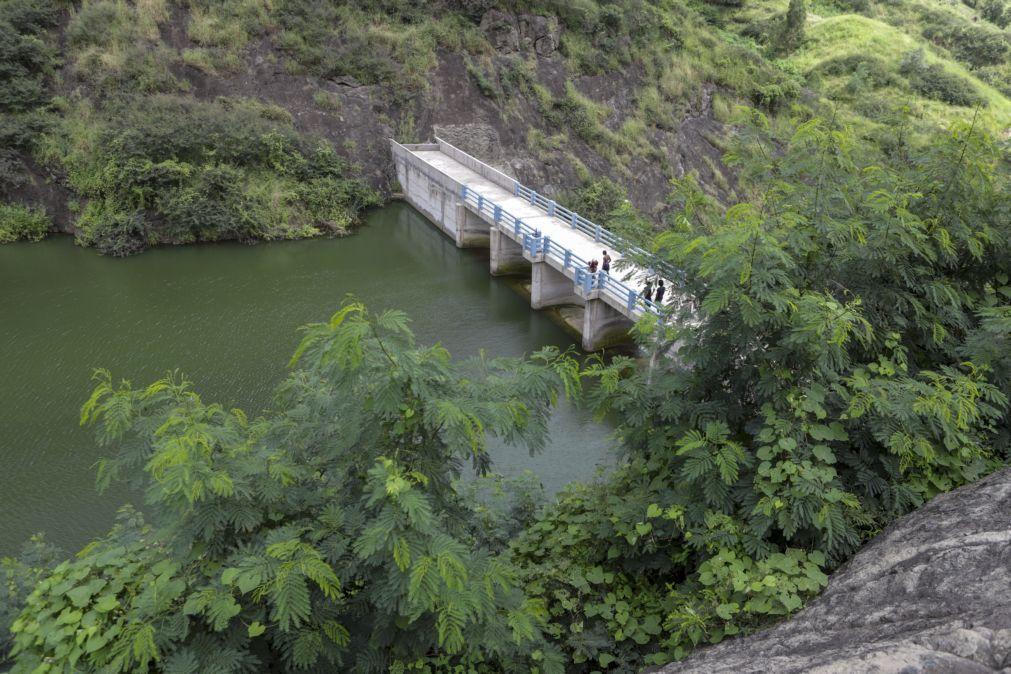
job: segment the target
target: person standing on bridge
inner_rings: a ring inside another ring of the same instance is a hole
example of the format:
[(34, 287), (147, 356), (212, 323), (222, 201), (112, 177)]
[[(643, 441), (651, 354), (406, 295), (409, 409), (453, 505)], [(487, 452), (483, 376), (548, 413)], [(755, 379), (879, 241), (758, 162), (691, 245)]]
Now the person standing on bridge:
[(659, 279), (654, 302), (658, 305), (661, 305), (663, 298), (665, 294), (666, 290), (663, 279)]
[(611, 262), (611, 258), (608, 254), (606, 250), (603, 251), (602, 263), (601, 268), (604, 273), (609, 273)]
[(592, 259), (588, 264), (588, 269), (589, 273), (594, 274), (597, 272), (598, 265), (598, 261), (596, 259)]
[(647, 278), (645, 282), (644, 287), (642, 294), (643, 298), (648, 301), (652, 301), (653, 293), (653, 282), (651, 278)]

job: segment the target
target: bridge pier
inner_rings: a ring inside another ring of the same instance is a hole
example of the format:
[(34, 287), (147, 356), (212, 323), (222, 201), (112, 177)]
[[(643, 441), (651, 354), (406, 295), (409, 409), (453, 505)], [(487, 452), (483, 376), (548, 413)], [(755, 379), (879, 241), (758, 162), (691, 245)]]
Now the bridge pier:
[(627, 342), (629, 338), (629, 330), (634, 326), (633, 322), (623, 314), (610, 306), (604, 300), (587, 298), (585, 304), (582, 334), (582, 349), (589, 352)]
[(461, 202), (456, 202), (456, 222), (455, 241), (458, 248), (490, 247), (490, 236), (491, 226), (478, 215), (468, 210), (465, 204)]
[(490, 273), (495, 276), (521, 274), (531, 269), (531, 263), (524, 257), (522, 245), (514, 241), (497, 228), (491, 228), (489, 240), (490, 256)]
[(570, 304), (577, 305), (583, 304), (583, 299), (575, 292), (573, 281), (563, 273), (555, 269), (548, 263), (541, 261), (532, 262), (531, 306), (534, 310), (553, 306)]

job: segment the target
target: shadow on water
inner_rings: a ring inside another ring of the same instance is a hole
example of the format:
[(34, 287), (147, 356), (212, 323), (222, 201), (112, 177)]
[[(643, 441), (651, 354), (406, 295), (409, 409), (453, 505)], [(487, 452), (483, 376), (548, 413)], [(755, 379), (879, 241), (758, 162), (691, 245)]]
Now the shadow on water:
[[(483, 349), (491, 356), (517, 356), (550, 344), (566, 348), (575, 341), (544, 313), (530, 311), (528, 301), (502, 280), (488, 276), (487, 251), (460, 250), (406, 204), (395, 203), (370, 213), (361, 231), (346, 239), (301, 241), (255, 245), (221, 244), (156, 249), (125, 260), (108, 259), (74, 245), (69, 237), (0, 247), (0, 459), (4, 472), (0, 486), (0, 555), (12, 552), (32, 533), (44, 530), (51, 541), (71, 549), (107, 529), (119, 504), (140, 499), (120, 489), (100, 496), (94, 490), (94, 463), (101, 454), (89, 431), (78, 427), (78, 411), (89, 391), (92, 369), (106, 367), (116, 376), (143, 385), (175, 367), (191, 378), (204, 399), (253, 411), (266, 407), (299, 338), (298, 326), (328, 318), (347, 294), (354, 294), (375, 310), (397, 307), (408, 312), (419, 343), (442, 342), (455, 357), (471, 356)], [(491, 443), (495, 469), (508, 475), (533, 470), (551, 493), (570, 480), (591, 478), (598, 465), (609, 465), (610, 427), (594, 422), (588, 414), (563, 402), (555, 414), (547, 450), (531, 458), (525, 449)]]

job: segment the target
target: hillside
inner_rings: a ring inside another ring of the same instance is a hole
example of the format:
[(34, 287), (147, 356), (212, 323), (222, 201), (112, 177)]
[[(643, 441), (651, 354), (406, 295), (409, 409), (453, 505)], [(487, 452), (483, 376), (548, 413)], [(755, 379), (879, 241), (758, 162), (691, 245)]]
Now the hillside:
[[(439, 134), (604, 220), (627, 198), (648, 220), (631, 217), (631, 230), (663, 222), (670, 181), (694, 172), (707, 192), (729, 200), (736, 179), (721, 161), (733, 108), (738, 104), (756, 105), (776, 118), (835, 105), (841, 118), (884, 147), (893, 142), (897, 127), (917, 135), (971, 116), (979, 104), (982, 123), (1000, 132), (1011, 124), (1004, 16), (943, 3), (814, 3), (796, 36), (784, 38), (786, 3), (757, 0), (734, 6), (660, 0), (626, 2), (532, 0), (518, 3), (382, 0), (363, 3), (247, 0), (173, 3), (166, 0), (89, 0), (68, 6), (45, 0), (0, 0), (9, 67), (1, 74), (4, 146), (0, 185), (5, 201), (43, 209), (56, 228), (75, 232), (80, 242), (114, 254), (129, 254), (152, 244), (230, 238), (250, 240), (340, 234), (351, 228), (360, 209), (377, 202), (392, 187), (386, 139), (418, 140)], [(40, 213), (4, 206), (4, 228), (38, 232)]]

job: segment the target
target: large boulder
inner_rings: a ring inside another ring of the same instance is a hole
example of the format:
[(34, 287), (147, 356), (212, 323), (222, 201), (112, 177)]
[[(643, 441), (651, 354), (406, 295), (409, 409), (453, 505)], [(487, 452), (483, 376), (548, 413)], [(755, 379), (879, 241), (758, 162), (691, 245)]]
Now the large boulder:
[(750, 636), (724, 642), (660, 669), (663, 674), (686, 672), (816, 672), (823, 674), (926, 672), (937, 673), (1011, 671), (1011, 469), (1005, 469), (981, 481), (937, 497), (917, 511), (896, 521), (832, 576), (825, 592), (793, 618)]

